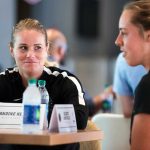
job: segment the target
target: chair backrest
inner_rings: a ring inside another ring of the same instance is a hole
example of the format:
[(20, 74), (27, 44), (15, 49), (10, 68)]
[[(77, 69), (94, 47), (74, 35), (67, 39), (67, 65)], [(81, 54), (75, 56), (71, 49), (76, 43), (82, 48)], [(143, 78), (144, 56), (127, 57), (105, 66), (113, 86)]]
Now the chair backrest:
[(129, 137), (130, 139), (130, 119), (124, 118), (124, 116), (120, 114), (96, 114), (92, 119), (92, 120), (96, 125), (97, 127), (101, 128), (101, 129), (104, 133), (104, 139), (102, 141), (102, 150), (130, 150)]

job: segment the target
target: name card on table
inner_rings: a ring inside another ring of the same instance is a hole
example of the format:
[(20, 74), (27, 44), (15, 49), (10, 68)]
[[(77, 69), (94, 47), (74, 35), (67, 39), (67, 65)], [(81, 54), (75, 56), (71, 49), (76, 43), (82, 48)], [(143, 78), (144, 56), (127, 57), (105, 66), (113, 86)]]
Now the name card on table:
[(65, 104), (59, 105), (61, 104), (56, 104), (53, 109), (50, 122), (49, 128), (50, 132), (75, 132), (77, 131), (77, 127), (75, 114), (73, 105), (71, 104)]
[(0, 128), (21, 128), (22, 110), (22, 104), (20, 103), (0, 103)]

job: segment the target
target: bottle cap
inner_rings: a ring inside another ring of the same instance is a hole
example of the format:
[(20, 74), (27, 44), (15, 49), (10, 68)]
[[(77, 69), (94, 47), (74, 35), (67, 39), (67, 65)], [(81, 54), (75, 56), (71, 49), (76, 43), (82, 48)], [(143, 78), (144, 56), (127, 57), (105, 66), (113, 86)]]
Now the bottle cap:
[(37, 80), (33, 78), (34, 79), (29, 79), (28, 82), (28, 84), (36, 84)]
[(41, 86), (45, 86), (46, 85), (46, 81), (44, 80), (38, 80), (38, 85)]
[(104, 85), (104, 87), (105, 89), (109, 87), (111, 85), (107, 83)]
[(110, 109), (111, 107), (111, 105), (109, 101), (108, 100), (105, 100), (104, 102), (103, 100), (102, 107), (105, 111), (106, 110)]

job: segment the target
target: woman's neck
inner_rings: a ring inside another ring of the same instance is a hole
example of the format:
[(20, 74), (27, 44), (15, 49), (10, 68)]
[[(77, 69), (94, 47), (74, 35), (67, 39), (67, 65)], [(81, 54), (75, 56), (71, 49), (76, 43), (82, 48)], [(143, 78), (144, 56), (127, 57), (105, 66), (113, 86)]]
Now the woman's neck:
[(42, 75), (42, 72), (38, 74), (34, 75), (30, 75), (21, 73), (19, 72), (21, 76), (23, 85), (25, 86), (23, 87), (27, 87), (28, 85), (28, 80), (30, 79), (34, 79), (32, 78), (37, 79)]

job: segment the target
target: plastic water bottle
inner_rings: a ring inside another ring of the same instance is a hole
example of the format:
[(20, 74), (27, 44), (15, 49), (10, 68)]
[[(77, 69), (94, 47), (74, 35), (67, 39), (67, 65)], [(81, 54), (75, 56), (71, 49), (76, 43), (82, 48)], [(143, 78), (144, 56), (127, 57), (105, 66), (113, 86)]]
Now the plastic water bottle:
[(46, 85), (46, 81), (44, 80), (38, 80), (38, 85), (41, 96), (41, 110), (43, 109), (46, 111), (42, 112), (44, 111), (41, 111), (41, 124), (42, 122), (41, 126), (41, 129), (47, 129), (48, 127), (48, 109), (49, 99), (49, 95), (47, 90), (45, 86)]
[(37, 86), (36, 85), (36, 79), (30, 79), (28, 82), (28, 86), (24, 92), (23, 95), (23, 114), (22, 127), (23, 131), (28, 132), (32, 132), (36, 131), (40, 129), (40, 109), (41, 99), (41, 95)]
[[(102, 102), (102, 109), (103, 113), (111, 113), (113, 108), (113, 94), (111, 93), (110, 92), (106, 99)], [(105, 90), (108, 90), (106, 89), (110, 86), (106, 84), (105, 86)]]
[(102, 109), (103, 113), (111, 113), (112, 111), (113, 100), (113, 96), (111, 94), (109, 97), (102, 102)]

